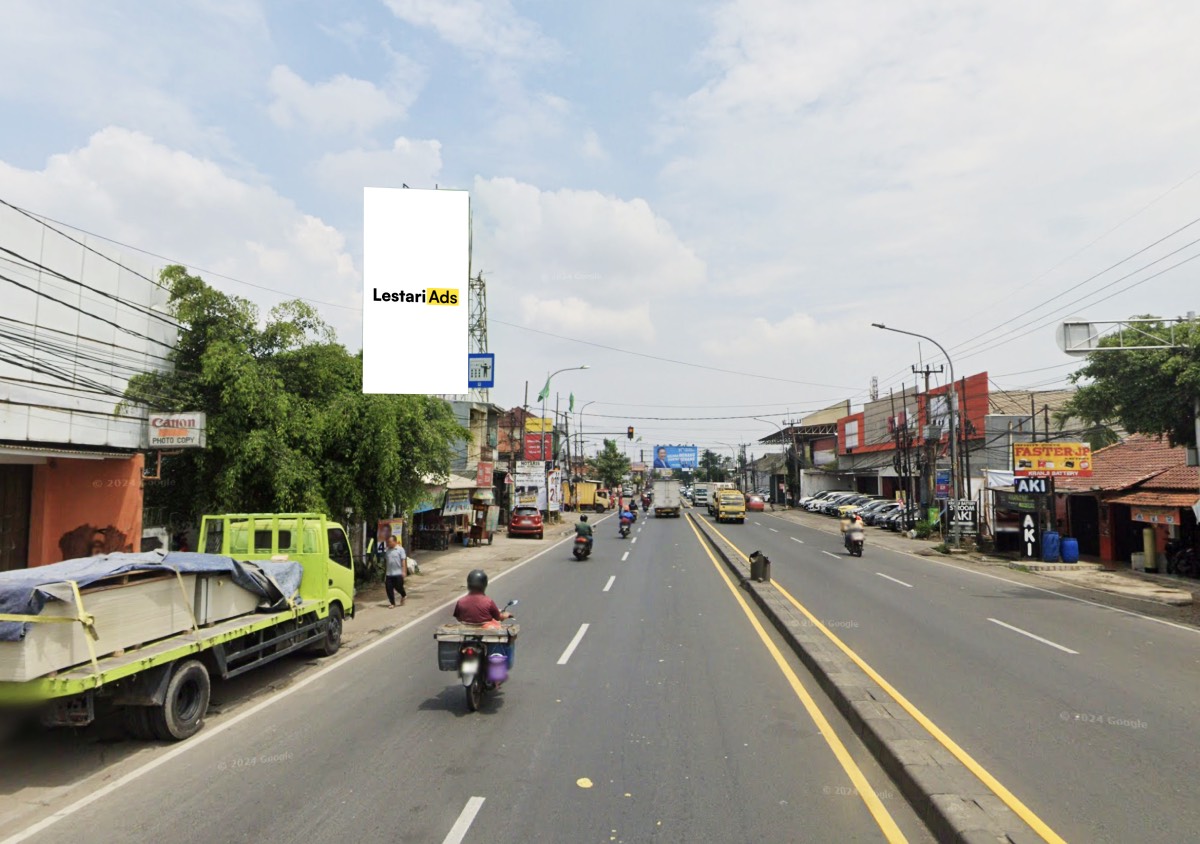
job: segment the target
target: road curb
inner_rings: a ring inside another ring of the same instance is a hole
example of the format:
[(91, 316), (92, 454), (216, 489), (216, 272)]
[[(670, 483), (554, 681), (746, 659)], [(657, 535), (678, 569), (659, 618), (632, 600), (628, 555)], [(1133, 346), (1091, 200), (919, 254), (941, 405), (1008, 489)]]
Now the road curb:
[(968, 769), (935, 739), (877, 683), (833, 643), (770, 584), (750, 581), (746, 567), (730, 557), (702, 519), (693, 518), (715, 551), (813, 675), (884, 770), (889, 774), (937, 840), (977, 844), (984, 842), (1034, 842), (1043, 840)]

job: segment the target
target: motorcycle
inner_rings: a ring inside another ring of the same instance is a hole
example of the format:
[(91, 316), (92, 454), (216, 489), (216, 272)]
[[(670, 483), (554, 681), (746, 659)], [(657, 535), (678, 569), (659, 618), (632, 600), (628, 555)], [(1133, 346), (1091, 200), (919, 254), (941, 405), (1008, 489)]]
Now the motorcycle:
[(590, 555), (592, 548), (592, 539), (581, 535), (576, 537), (574, 542), (573, 553), (577, 561), (582, 561), (587, 559)]
[(851, 556), (862, 557), (865, 538), (864, 530), (858, 526), (852, 526), (846, 530), (845, 541), (845, 545)]
[(622, 521), (620, 525), (619, 530), (619, 534), (621, 538), (627, 538), (631, 531), (631, 522), (626, 522)]
[[(464, 687), (467, 706), (470, 711), (478, 711), (487, 692), (493, 691), (506, 681), (512, 662), (519, 626), (507, 620), (483, 625), (453, 624), (442, 625), (435, 633), (438, 646), (439, 670), (457, 671), (460, 683)], [(516, 605), (518, 601), (514, 599), (506, 604), (502, 612)]]

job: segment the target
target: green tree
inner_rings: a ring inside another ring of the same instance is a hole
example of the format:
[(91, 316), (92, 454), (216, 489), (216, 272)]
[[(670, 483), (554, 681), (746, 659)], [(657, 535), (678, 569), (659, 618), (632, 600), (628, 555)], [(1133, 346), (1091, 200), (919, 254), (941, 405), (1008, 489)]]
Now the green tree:
[(604, 439), (603, 447), (591, 461), (592, 466), (597, 476), (606, 487), (618, 487), (629, 473), (631, 460), (618, 449), (616, 440)]
[(197, 411), (207, 414), (207, 448), (186, 450), (163, 460), (163, 480), (147, 484), (147, 506), (164, 507), (173, 526), (193, 523), (202, 513), (315, 511), (339, 517), (347, 506), (367, 521), (389, 514), (393, 503), (405, 510), (422, 493), (421, 475), (448, 471), (455, 441), (470, 436), (455, 420), (448, 403), (423, 395), (362, 395), (362, 358), (335, 342), (334, 334), (310, 305), (299, 300), (275, 306), (261, 326), (257, 309), (247, 300), (219, 292), (178, 265), (164, 269), (160, 278), (170, 289), (170, 310), (181, 325), (178, 343), (168, 356), (170, 371), (139, 374), (130, 381), (125, 401), (162, 412)]
[(718, 482), (726, 480), (727, 473), (724, 460), (720, 455), (706, 448), (699, 456), (698, 465), (698, 472), (705, 480)]
[[(1193, 322), (1175, 326), (1174, 338), (1178, 348), (1117, 351), (1097, 351), (1089, 354), (1085, 365), (1070, 377), (1073, 384), (1083, 383), (1059, 415), (1078, 417), (1095, 428), (1098, 440), (1102, 429), (1115, 422), (1129, 432), (1167, 436), (1172, 445), (1195, 446), (1194, 400), (1200, 395), (1200, 324)], [(1140, 332), (1169, 342), (1169, 328), (1165, 322), (1139, 324)], [(1114, 336), (1100, 339), (1100, 346), (1115, 346), (1118, 342)]]

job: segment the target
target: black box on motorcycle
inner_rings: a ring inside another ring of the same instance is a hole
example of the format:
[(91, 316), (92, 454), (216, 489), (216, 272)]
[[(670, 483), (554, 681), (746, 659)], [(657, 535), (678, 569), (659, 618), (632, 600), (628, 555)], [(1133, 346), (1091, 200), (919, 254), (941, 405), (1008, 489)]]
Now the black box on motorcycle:
[(439, 670), (444, 671), (457, 671), (459, 654), (462, 643), (457, 641), (442, 641), (437, 641), (438, 653), (438, 662)]

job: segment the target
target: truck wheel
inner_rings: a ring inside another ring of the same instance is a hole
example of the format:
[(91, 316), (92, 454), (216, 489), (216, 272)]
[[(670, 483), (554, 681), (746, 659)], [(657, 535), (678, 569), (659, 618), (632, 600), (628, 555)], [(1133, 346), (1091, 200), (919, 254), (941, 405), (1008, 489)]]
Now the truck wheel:
[(326, 621), (326, 631), (325, 636), (317, 647), (317, 651), (320, 655), (328, 657), (335, 655), (340, 648), (343, 630), (343, 613), (339, 604), (333, 604)]
[(201, 727), (210, 701), (211, 683), (207, 669), (197, 660), (189, 660), (180, 664), (173, 673), (167, 687), (164, 703), (160, 706), (148, 708), (146, 718), (156, 737), (164, 741), (181, 741), (195, 734)]
[(131, 738), (144, 741), (155, 740), (157, 736), (149, 721), (150, 707), (140, 706), (124, 706), (121, 713), (122, 724), (126, 732)]
[(596, 504), (594, 508), (596, 513), (603, 513), (605, 510), (604, 506), (600, 504)]

